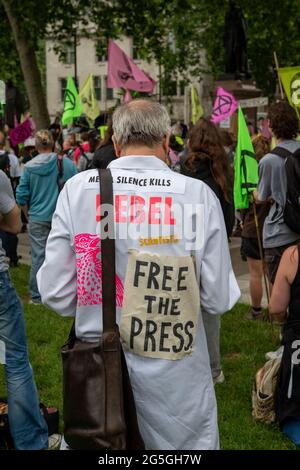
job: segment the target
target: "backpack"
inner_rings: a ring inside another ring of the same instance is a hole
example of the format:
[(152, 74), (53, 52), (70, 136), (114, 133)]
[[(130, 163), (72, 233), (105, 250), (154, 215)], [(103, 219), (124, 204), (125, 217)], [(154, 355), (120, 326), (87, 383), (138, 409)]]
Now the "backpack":
[(84, 168), (80, 171), (85, 171), (90, 169), (93, 167), (93, 163), (92, 158), (93, 160), (93, 154), (89, 152), (87, 154), (83, 149), (83, 148), (79, 143), (78, 148), (79, 146), (81, 156), (85, 159), (85, 163)]
[(2, 170), (10, 179), (10, 161), (8, 152), (5, 152), (0, 154), (0, 170)]
[[(9, 422), (8, 417), (8, 405), (7, 398), (0, 398), (0, 449), (14, 449), (14, 445), (10, 430)], [(42, 403), (39, 404), (41, 413), (46, 421), (48, 428), (48, 435), (57, 434), (59, 431), (59, 409), (52, 407), (47, 407)]]
[(63, 168), (63, 156), (59, 155), (57, 155), (57, 166), (58, 170), (57, 181), (58, 188), (59, 194), (63, 188), (65, 183), (64, 179)]
[(276, 418), (275, 405), (275, 395), (278, 373), (281, 361), (281, 358), (276, 358), (266, 362), (264, 366), (256, 373), (252, 391), (252, 416), (258, 421), (266, 423), (270, 423), (275, 422)]
[(287, 180), (286, 202), (284, 207), (283, 214), (284, 221), (288, 227), (296, 233), (300, 235), (300, 148), (293, 153), (282, 147), (278, 146), (270, 152), (272, 153), (286, 159), (285, 164), (285, 168)]

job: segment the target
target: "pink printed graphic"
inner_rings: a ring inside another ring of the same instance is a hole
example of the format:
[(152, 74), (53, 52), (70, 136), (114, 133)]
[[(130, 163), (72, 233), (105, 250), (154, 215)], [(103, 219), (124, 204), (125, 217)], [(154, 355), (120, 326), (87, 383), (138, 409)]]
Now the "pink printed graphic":
[[(82, 306), (97, 305), (102, 303), (102, 268), (101, 255), (100, 238), (98, 235), (87, 233), (75, 235), (76, 264), (77, 266), (77, 286), (78, 306)], [(122, 307), (124, 288), (120, 279), (116, 274), (116, 307)]]

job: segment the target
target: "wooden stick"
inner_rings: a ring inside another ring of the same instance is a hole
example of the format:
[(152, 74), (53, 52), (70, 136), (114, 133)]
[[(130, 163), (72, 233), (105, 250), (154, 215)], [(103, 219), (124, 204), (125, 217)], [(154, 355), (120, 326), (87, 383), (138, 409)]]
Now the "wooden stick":
[[(263, 252), (262, 243), (260, 235), (258, 219), (257, 214), (256, 206), (254, 198), (253, 197), (252, 204), (253, 202), (254, 217), (257, 235), (259, 251), (260, 256), (262, 263), (264, 280), (266, 293), (268, 303), (269, 305), (270, 300), (270, 296), (268, 282), (266, 277), (265, 266), (264, 256)], [(275, 340), (275, 335), (273, 323), (270, 313), (268, 316), (270, 322), (271, 328), (271, 332), (273, 340)]]
[(284, 99), (284, 93), (280, 77), (279, 72), (279, 66), (276, 52), (275, 51), (273, 52), (275, 65), (277, 73), (279, 85), (281, 97), (281, 99)]
[[(263, 266), (264, 268), (264, 256), (263, 252), (262, 245), (259, 228), (257, 213), (255, 201), (253, 200), (254, 217), (257, 235), (258, 242), (259, 252)], [(269, 289), (267, 280), (266, 278), (265, 269), (263, 269), (264, 279), (266, 293), (268, 304), (270, 300), (270, 298)]]

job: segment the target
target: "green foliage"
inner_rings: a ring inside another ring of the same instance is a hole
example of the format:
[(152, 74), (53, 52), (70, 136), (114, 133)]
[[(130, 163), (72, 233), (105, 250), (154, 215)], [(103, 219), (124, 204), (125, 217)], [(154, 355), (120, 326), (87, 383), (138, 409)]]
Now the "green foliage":
[[(167, 84), (171, 76), (174, 81), (180, 75), (181, 79), (187, 80), (190, 74), (199, 79), (206, 73), (211, 73), (216, 77), (224, 72), (224, 19), (230, 0), (149, 0), (145, 3), (138, 0), (87, 0), (83, 2), (79, 0), (23, 0), (12, 2), (14, 14), (22, 26), (22, 34), (36, 51), (46, 38), (53, 39), (56, 51), (63, 60), (66, 45), (73, 44), (74, 32), (96, 39), (102, 39), (102, 46), (98, 46), (103, 51), (109, 38), (118, 38), (125, 35), (132, 37), (141, 57), (149, 61), (155, 59), (163, 71), (161, 82)], [(281, 66), (298, 65), (300, 61), (300, 0), (270, 0), (263, 2), (259, 0), (240, 0), (248, 25), (248, 54), (254, 78), (265, 93), (270, 96), (274, 93), (277, 78), (274, 70), (273, 49), (277, 52)], [(21, 76), (18, 57), (8, 22), (0, 1), (0, 44), (1, 78), (13, 77), (19, 84)]]
[[(88, 2), (83, 2), (76, 0), (32, 0), (10, 1), (14, 16), (21, 28), (22, 36), (31, 47), (35, 50), (39, 67), (41, 72), (42, 81), (45, 85), (45, 40), (52, 37), (57, 43), (56, 51), (63, 54), (64, 46), (74, 40), (72, 34), (80, 22), (83, 33), (85, 34), (85, 28), (88, 22)], [(2, 0), (0, 3), (0, 56), (1, 64), (0, 79), (6, 80), (10, 78), (19, 86), (24, 89), (22, 72), (20, 66), (18, 54), (10, 25), (5, 12)], [(99, 5), (103, 2), (99, 1)]]
[[(187, 75), (189, 67), (196, 73), (204, 69), (203, 54), (201, 50), (202, 39), (202, 33), (199, 21), (202, 10), (196, 6), (199, 2), (192, 0), (174, 0), (167, 2), (163, 0), (151, 0), (144, 2), (142, 8), (139, 0), (117, 0), (111, 2), (110, 11), (105, 11), (109, 16), (112, 29), (110, 37), (131, 36), (138, 50), (140, 58), (150, 61), (154, 59), (164, 70), (164, 75), (168, 78), (171, 74), (173, 81), (179, 74)], [(108, 30), (103, 32), (103, 26), (105, 22), (99, 9), (95, 5), (94, 16), (98, 33), (107, 37)]]
[(262, 2), (257, 0), (243, 1), (245, 4), (245, 14), (248, 20), (249, 32), (249, 55), (254, 76), (266, 94), (270, 95), (274, 93), (277, 76), (274, 70), (274, 64), (273, 51), (276, 51), (280, 66), (291, 66), (300, 64), (300, 2), (297, 0), (270, 0), (266, 2)]
[(2, 3), (0, 3), (0, 61), (1, 65), (0, 72), (0, 79), (5, 81), (10, 78), (16, 83), (22, 82), (23, 78), (19, 62), (19, 59), (14, 40), (12, 36), (11, 30), (5, 13), (3, 7)]
[[(225, 65), (224, 60), (225, 52), (224, 48), (225, 14), (229, 7), (229, 0), (171, 0), (167, 2), (163, 0), (151, 0), (144, 2), (142, 8), (139, 0), (115, 0), (112, 4), (109, 14), (114, 25), (114, 33), (118, 35), (125, 34), (133, 37), (142, 58), (153, 59), (163, 66), (164, 72), (163, 80), (168, 83), (170, 75), (174, 81), (179, 74), (186, 80), (189, 74), (201, 79), (202, 73), (211, 73), (216, 77), (224, 72)], [(277, 78), (274, 68), (273, 50), (277, 52), (281, 66), (296, 65), (300, 64), (300, 0), (270, 0), (263, 2), (259, 0), (240, 0), (248, 25), (248, 56), (254, 79), (265, 94), (270, 96), (274, 95)], [(94, 17), (99, 19), (99, 33), (103, 28), (103, 22), (100, 13)]]
[[(272, 96), (275, 91), (277, 78), (274, 61), (273, 52), (276, 51), (280, 66), (291, 66), (300, 64), (300, 0), (270, 0), (263, 2), (259, 0), (240, 0), (247, 23), (248, 43), (248, 55), (253, 77), (266, 95)], [(205, 49), (209, 67), (215, 77), (224, 72), (224, 53), (223, 38), (225, 27), (225, 15), (229, 5), (229, 0), (213, 0), (207, 1), (201, 0), (201, 5), (206, 4), (203, 38), (203, 45)]]

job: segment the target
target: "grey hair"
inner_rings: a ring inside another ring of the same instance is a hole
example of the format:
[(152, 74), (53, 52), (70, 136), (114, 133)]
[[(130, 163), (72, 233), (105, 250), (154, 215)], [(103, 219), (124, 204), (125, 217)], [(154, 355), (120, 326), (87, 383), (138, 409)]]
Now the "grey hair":
[(35, 135), (35, 145), (37, 149), (49, 149), (53, 147), (54, 142), (53, 137), (51, 132), (47, 130), (39, 130)]
[(161, 143), (163, 139), (170, 131), (171, 120), (165, 107), (159, 103), (154, 101), (142, 99), (138, 99), (131, 102), (120, 106), (113, 112), (113, 129), (116, 142), (123, 148), (129, 145), (144, 145), (151, 148), (157, 144)]

